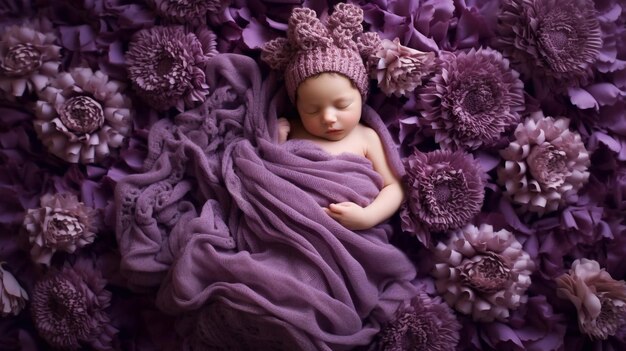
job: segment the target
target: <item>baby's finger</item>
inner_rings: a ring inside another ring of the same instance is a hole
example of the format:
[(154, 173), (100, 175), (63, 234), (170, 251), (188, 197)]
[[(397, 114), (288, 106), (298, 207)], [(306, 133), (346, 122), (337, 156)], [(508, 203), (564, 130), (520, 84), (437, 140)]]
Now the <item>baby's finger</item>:
[(332, 212), (340, 214), (341, 212), (342, 214), (346, 206), (342, 206), (339, 204), (331, 204), (330, 203), (329, 208)]

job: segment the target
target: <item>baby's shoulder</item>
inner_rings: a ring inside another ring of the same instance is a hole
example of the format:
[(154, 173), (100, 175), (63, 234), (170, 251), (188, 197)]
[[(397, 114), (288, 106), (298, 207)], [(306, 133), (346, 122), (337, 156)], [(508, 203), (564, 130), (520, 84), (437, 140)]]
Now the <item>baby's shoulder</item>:
[(362, 124), (357, 125), (357, 130), (363, 140), (369, 143), (376, 141), (379, 142), (380, 138), (377, 132), (373, 129), (372, 128)]

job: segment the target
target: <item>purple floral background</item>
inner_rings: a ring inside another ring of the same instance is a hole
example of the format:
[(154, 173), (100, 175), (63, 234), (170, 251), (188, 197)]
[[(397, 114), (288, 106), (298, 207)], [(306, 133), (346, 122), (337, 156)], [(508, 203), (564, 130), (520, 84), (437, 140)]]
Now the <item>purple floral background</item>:
[[(366, 350), (626, 350), (626, 65), (626, 0), (379, 0), (349, 2), (362, 7), (365, 30), (378, 33), (383, 43), (369, 58), (372, 86), (368, 103), (380, 113), (396, 141), (406, 168), (407, 200), (396, 217), (397, 231), (393, 242), (415, 262), (421, 294), (401, 308)], [(154, 291), (133, 291), (120, 271), (116, 239), (113, 196), (116, 183), (125, 176), (141, 172), (151, 125), (202, 103), (211, 92), (205, 81), (204, 68), (213, 56), (230, 51), (259, 59), (264, 42), (284, 35), (292, 8), (303, 5), (325, 15), (338, 1), (304, 0), (265, 1), (119, 0), (0, 0), (0, 263), (0, 347), (4, 350), (90, 349), (103, 350), (178, 350), (187, 321), (162, 314), (154, 305)]]

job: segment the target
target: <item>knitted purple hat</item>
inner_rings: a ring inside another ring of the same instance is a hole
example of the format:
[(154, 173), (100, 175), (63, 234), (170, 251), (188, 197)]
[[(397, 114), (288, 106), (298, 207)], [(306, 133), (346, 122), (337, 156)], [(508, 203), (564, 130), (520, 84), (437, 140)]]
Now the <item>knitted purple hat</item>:
[(334, 72), (342, 74), (351, 80), (360, 92), (365, 101), (368, 90), (368, 73), (365, 65), (370, 57), (380, 45), (380, 39), (376, 33), (362, 33), (363, 10), (354, 4), (338, 3), (332, 15), (324, 25), (317, 17), (315, 11), (305, 8), (298, 8), (294, 9), (289, 20), (287, 38), (277, 38), (266, 43), (263, 48), (261, 58), (272, 68), (278, 70), (284, 70), (285, 84), (290, 100), (295, 103), (296, 88), (307, 78), (325, 72)]

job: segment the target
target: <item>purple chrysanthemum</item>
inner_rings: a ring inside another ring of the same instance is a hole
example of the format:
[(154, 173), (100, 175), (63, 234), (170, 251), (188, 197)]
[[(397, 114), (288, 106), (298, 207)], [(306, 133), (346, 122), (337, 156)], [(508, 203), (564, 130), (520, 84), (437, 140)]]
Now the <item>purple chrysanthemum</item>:
[(460, 148), (475, 149), (485, 144), (489, 145), (498, 140), (506, 130), (519, 122), (519, 115), (524, 109), (523, 83), (519, 79), (519, 74), (510, 68), (508, 60), (504, 59), (500, 53), (491, 49), (473, 49), (466, 53), (462, 52), (454, 53), (444, 52), (440, 55), (441, 69), (428, 84), (420, 96), (425, 106), (424, 116), (425, 120), (424, 124), (429, 124), (435, 135), (435, 140), (444, 148), (455, 149)]
[(593, 2), (589, 0), (506, 0), (499, 15), (498, 34), (499, 44), (504, 54), (526, 78), (535, 78), (539, 84), (546, 85), (553, 89), (563, 90), (573, 85), (586, 83), (591, 73), (590, 67), (596, 60), (602, 44), (601, 33)]
[(312, 350), (317, 348), (305, 335), (293, 335), (296, 329), (288, 323), (269, 315), (260, 315), (239, 310), (231, 307), (226, 303), (215, 301), (205, 306), (198, 312), (191, 333), (185, 342), (190, 346), (191, 350), (213, 350), (217, 349), (230, 350), (272, 350), (279, 351), (302, 350)]
[(533, 262), (512, 233), (506, 230), (494, 231), (491, 225), (484, 224), (479, 227), (470, 224), (454, 232), (446, 243), (440, 242), (434, 250), (435, 264), (432, 274), (436, 279), (436, 288), (447, 303), (458, 311), (472, 316), (475, 321), (489, 322), (496, 319), (503, 320), (509, 316), (510, 310), (516, 308), (527, 299), (525, 292), (531, 283), (530, 275), (534, 268)]
[(430, 350), (435, 351), (454, 351), (459, 339), (459, 331), (461, 326), (451, 309), (438, 297), (432, 298), (422, 292), (410, 301), (410, 305), (401, 307), (396, 313), (395, 319), (383, 327), (378, 336), (378, 350), (385, 351), (403, 351), (407, 350), (418, 351)]
[(40, 93), (40, 99), (36, 105), (36, 119), (34, 123), (35, 129), (40, 139), (51, 153), (71, 163), (90, 163), (99, 162), (111, 154), (111, 149), (120, 147), (130, 133), (133, 114), (131, 99), (123, 94), (124, 86), (121, 82), (112, 80), (100, 71), (93, 71), (89, 68), (80, 67), (60, 74), (53, 80), (49, 86)]
[(414, 233), (425, 245), (430, 246), (429, 232), (441, 232), (461, 227), (477, 214), (482, 206), (484, 195), (484, 173), (478, 163), (468, 154), (459, 151), (455, 152), (439, 150), (424, 154), (416, 150), (413, 154), (404, 160), (406, 171), (405, 182), (409, 188), (406, 200), (401, 209), (402, 227), (404, 231)]
[(66, 264), (60, 272), (52, 272), (37, 282), (33, 290), (31, 310), (34, 323), (39, 334), (52, 346), (61, 349), (76, 350), (87, 344), (97, 350), (110, 350), (112, 338), (117, 330), (110, 325), (110, 319), (105, 310), (110, 305), (111, 293), (104, 289), (106, 284), (99, 271), (94, 269), (91, 262), (86, 260), (79, 260), (72, 266)]
[(12, 315), (18, 315), (24, 307), (28, 298), (28, 294), (20, 285), (12, 274), (4, 269), (3, 262), (0, 262), (0, 316), (5, 317)]
[(626, 282), (622, 281), (616, 281), (595, 261), (584, 258), (574, 261), (569, 272), (557, 278), (558, 296), (569, 299), (576, 307), (578, 314), (578, 322), (580, 330), (593, 338), (605, 340), (610, 336), (614, 335), (620, 330), (626, 327)]
[(392, 95), (400, 96), (411, 92), (417, 87), (422, 85), (422, 80), (434, 71), (436, 66), (435, 56), (435, 52), (423, 52), (401, 45), (398, 38), (392, 41), (385, 39), (381, 41), (379, 50), (375, 52), (370, 60), (372, 68), (371, 73), (372, 78), (377, 79), (380, 89), (388, 96)]
[(0, 41), (0, 89), (13, 96), (21, 96), (28, 92), (41, 91), (58, 72), (61, 58), (60, 52), (61, 47), (54, 44), (58, 38), (53, 34), (51, 24), (43, 20), (36, 22), (23, 24), (19, 26), (12, 26), (5, 29)]
[(498, 171), (498, 182), (505, 187), (505, 194), (511, 198), (513, 202), (519, 205), (518, 210), (523, 213), (528, 211), (542, 214), (556, 210), (568, 201), (568, 197), (575, 195), (578, 191), (587, 181), (589, 177), (588, 167), (590, 163), (589, 155), (578, 133), (568, 130), (570, 119), (545, 117), (542, 112), (535, 112), (524, 123), (520, 123), (514, 133), (516, 140), (510, 143), (508, 147), (499, 152), (504, 160)]
[(173, 26), (169, 27), (155, 27), (139, 31), (129, 45), (129, 49), (126, 54), (129, 76), (137, 93), (152, 107), (158, 110), (166, 110), (175, 106), (179, 111), (183, 111), (185, 107), (192, 107), (195, 103), (204, 101), (209, 91), (204, 71), (208, 59), (216, 54), (216, 37), (210, 30), (204, 29), (197, 33), (189, 32), (182, 26)]
[(97, 213), (92, 209), (86, 206), (70, 193), (51, 194), (42, 195), (40, 208), (34, 209), (29, 209), (25, 217), (23, 225), (24, 235), (28, 237), (31, 247), (30, 253), (33, 260), (38, 263), (49, 265), (53, 255), (58, 250), (73, 253), (77, 249), (92, 243), (96, 237), (97, 223)]
[(160, 16), (182, 23), (188, 21), (194, 22), (193, 21), (202, 19), (208, 14), (217, 14), (227, 5), (229, 1), (219, 0), (205, 0), (201, 1), (191, 0), (150, 0), (150, 2)]

